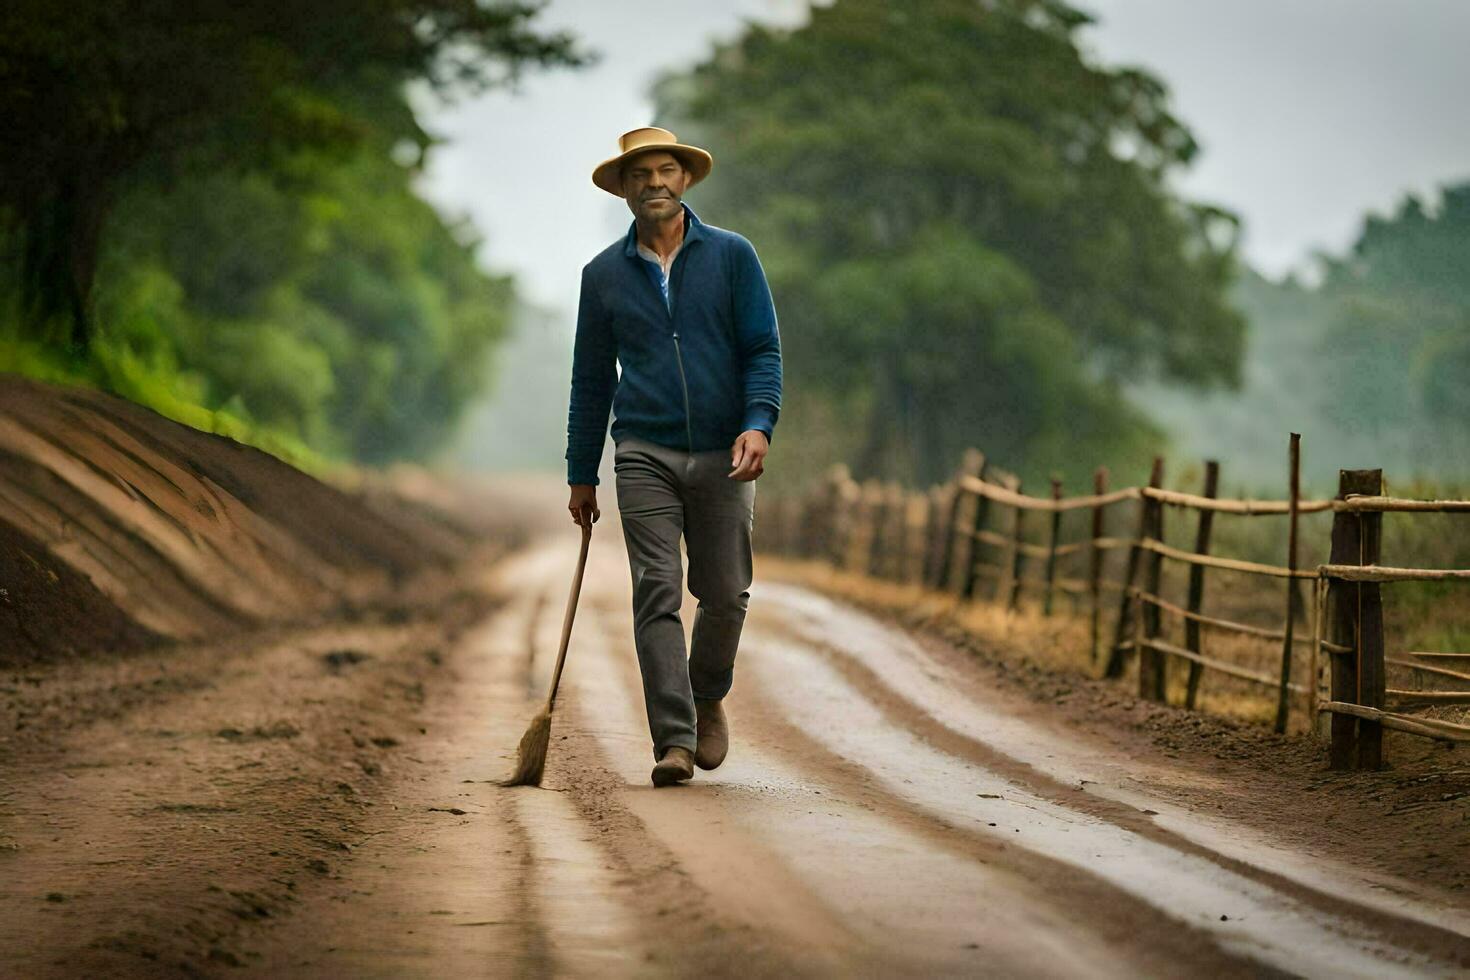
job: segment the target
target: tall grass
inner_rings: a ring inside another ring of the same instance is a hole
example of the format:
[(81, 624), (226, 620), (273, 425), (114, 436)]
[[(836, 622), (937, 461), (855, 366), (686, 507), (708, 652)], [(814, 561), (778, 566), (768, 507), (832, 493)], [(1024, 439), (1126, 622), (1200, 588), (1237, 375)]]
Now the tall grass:
[(13, 373), (44, 382), (76, 386), (109, 392), (156, 411), (165, 417), (190, 427), (227, 437), (259, 449), (320, 478), (331, 474), (344, 465), (317, 452), (291, 433), (260, 424), (246, 415), (226, 408), (214, 409), (204, 405), (206, 385), (202, 378), (168, 364), (152, 362), (135, 354), (131, 349), (100, 336), (89, 355), (78, 356), (61, 347), (22, 338), (9, 331), (0, 331), (0, 373)]

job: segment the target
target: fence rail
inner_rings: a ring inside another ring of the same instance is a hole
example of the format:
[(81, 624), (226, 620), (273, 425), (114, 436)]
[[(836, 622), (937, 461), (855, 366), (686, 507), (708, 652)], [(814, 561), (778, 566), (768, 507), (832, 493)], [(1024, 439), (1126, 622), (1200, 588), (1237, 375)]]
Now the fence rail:
[[(843, 466), (806, 498), (781, 498), (759, 530), (761, 547), (828, 561), (841, 568), (952, 593), (964, 601), (988, 601), (1014, 611), (1025, 595), (1039, 600), (1043, 615), (1051, 615), (1058, 594), (1088, 616), (1092, 661), (1106, 677), (1119, 677), (1136, 658), (1140, 696), (1165, 701), (1170, 661), (1189, 666), (1183, 704), (1193, 710), (1206, 671), (1276, 691), (1275, 728), (1284, 732), (1294, 703), (1314, 727), (1319, 718), (1331, 719), (1330, 761), (1337, 768), (1379, 768), (1382, 729), (1454, 741), (1470, 738), (1470, 726), (1407, 712), (1437, 705), (1470, 704), (1470, 691), (1387, 688), (1387, 665), (1424, 677), (1470, 684), (1470, 674), (1408, 658), (1470, 661), (1470, 653), (1414, 652), (1401, 656), (1384, 656), (1381, 590), (1383, 583), (1470, 580), (1470, 569), (1415, 569), (1379, 565), (1380, 527), (1383, 513), (1470, 513), (1470, 500), (1410, 500), (1383, 495), (1381, 470), (1342, 471), (1337, 497), (1318, 501), (1300, 498), (1300, 441), (1293, 433), (1289, 448), (1289, 495), (1284, 501), (1218, 498), (1219, 465), (1207, 461), (1203, 494), (1163, 489), (1163, 460), (1157, 458), (1148, 485), (1109, 490), (1107, 469), (1097, 469), (1091, 494), (1067, 497), (1054, 477), (1046, 497), (1025, 493), (1018, 478), (990, 464), (979, 450), (967, 450), (953, 478), (920, 494), (891, 483), (855, 482)], [(1283, 618), (1276, 628), (1203, 613), (1208, 571), (1248, 575), (1283, 581)], [(1288, 519), (1284, 565), (1211, 554), (1214, 520), (1220, 517)], [(1206, 637), (1218, 633), (1277, 646), (1279, 671), (1266, 672), (1207, 651)], [(1298, 567), (1298, 525), (1301, 514), (1333, 513), (1330, 559), (1313, 567)], [(1165, 508), (1195, 516), (1193, 550), (1164, 543)], [(1188, 567), (1187, 594), (1177, 602), (1164, 597), (1164, 561)], [(1135, 528), (1129, 537), (1108, 534), (1108, 510), (1124, 503), (1136, 507)], [(1078, 540), (1063, 541), (1063, 514), (1088, 511), (1091, 534)], [(1104, 594), (1117, 596), (1112, 642), (1103, 644)], [(1107, 554), (1127, 549), (1122, 580), (1103, 574)], [(1163, 636), (1163, 614), (1183, 624), (1183, 644)], [(1294, 680), (1294, 653), (1306, 648), (1305, 680)], [(1066, 574), (1063, 560), (1085, 558), (1085, 573)], [(1028, 514), (1042, 521), (1040, 532), (1029, 534)], [(1310, 605), (1301, 593), (1304, 581), (1313, 583)], [(1310, 613), (1309, 636), (1300, 628)]]
[(1255, 562), (1213, 556), (1191, 552), (1171, 547), (1151, 538), (1145, 538), (1137, 543), (1137, 547), (1156, 553), (1164, 557), (1195, 565), (1254, 574), (1285, 578), (1316, 579), (1318, 573)]

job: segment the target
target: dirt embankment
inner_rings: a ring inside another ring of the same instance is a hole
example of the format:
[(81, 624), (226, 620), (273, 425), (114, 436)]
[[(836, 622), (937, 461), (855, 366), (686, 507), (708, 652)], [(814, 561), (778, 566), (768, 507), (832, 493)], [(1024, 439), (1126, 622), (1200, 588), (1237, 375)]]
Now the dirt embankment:
[(197, 641), (264, 624), (302, 623), (345, 614), (369, 605), (410, 604), (448, 586), (448, 571), (472, 542), (489, 531), (404, 493), (386, 489), (384, 478), (359, 478), (351, 491), (324, 483), (254, 448), (167, 420), (155, 412), (101, 392), (49, 385), (12, 375), (0, 375), (0, 668), (134, 650), (167, 641)]
[(253, 448), (184, 426), (109, 395), (0, 375), (0, 909), (0, 976), (193, 976), (235, 968), (236, 935), (291, 912), (374, 832), (361, 829), (405, 776), (435, 724), (424, 708), (455, 681), (446, 657), (460, 631), (483, 619), (499, 600), (476, 580), (532, 528), (545, 487), (442, 480), (416, 469), (337, 475), (327, 484)]

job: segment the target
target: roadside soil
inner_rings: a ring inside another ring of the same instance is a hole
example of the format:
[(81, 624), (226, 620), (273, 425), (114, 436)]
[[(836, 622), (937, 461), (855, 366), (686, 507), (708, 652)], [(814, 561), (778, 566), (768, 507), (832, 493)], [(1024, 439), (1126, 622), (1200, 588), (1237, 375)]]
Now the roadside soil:
[[(335, 873), (372, 831), (364, 829), (375, 808), (396, 805), (385, 789), (401, 778), (427, 732), (423, 704), (454, 684), (443, 668), (444, 654), (462, 631), (494, 609), (496, 598), (462, 590), (412, 608), (369, 609), (331, 622), (245, 631), (219, 642), (174, 644), (96, 661), (38, 665), (0, 676), (0, 884), (2, 972), (12, 976), (193, 976), (240, 964), (237, 943), (259, 923), (290, 915), (317, 883)], [(504, 553), (498, 544), (481, 553), (487, 563)]]

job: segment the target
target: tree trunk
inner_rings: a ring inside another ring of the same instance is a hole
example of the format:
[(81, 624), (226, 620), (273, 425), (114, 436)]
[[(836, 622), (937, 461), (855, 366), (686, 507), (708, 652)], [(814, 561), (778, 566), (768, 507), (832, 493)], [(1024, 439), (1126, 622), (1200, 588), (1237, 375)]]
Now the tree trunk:
[(108, 198), (105, 179), (81, 169), (60, 176), (53, 192), (35, 206), (25, 219), (22, 288), (31, 322), (38, 336), (45, 337), (54, 321), (65, 319), (67, 345), (80, 354), (88, 349), (92, 336), (91, 295), (97, 269)]

